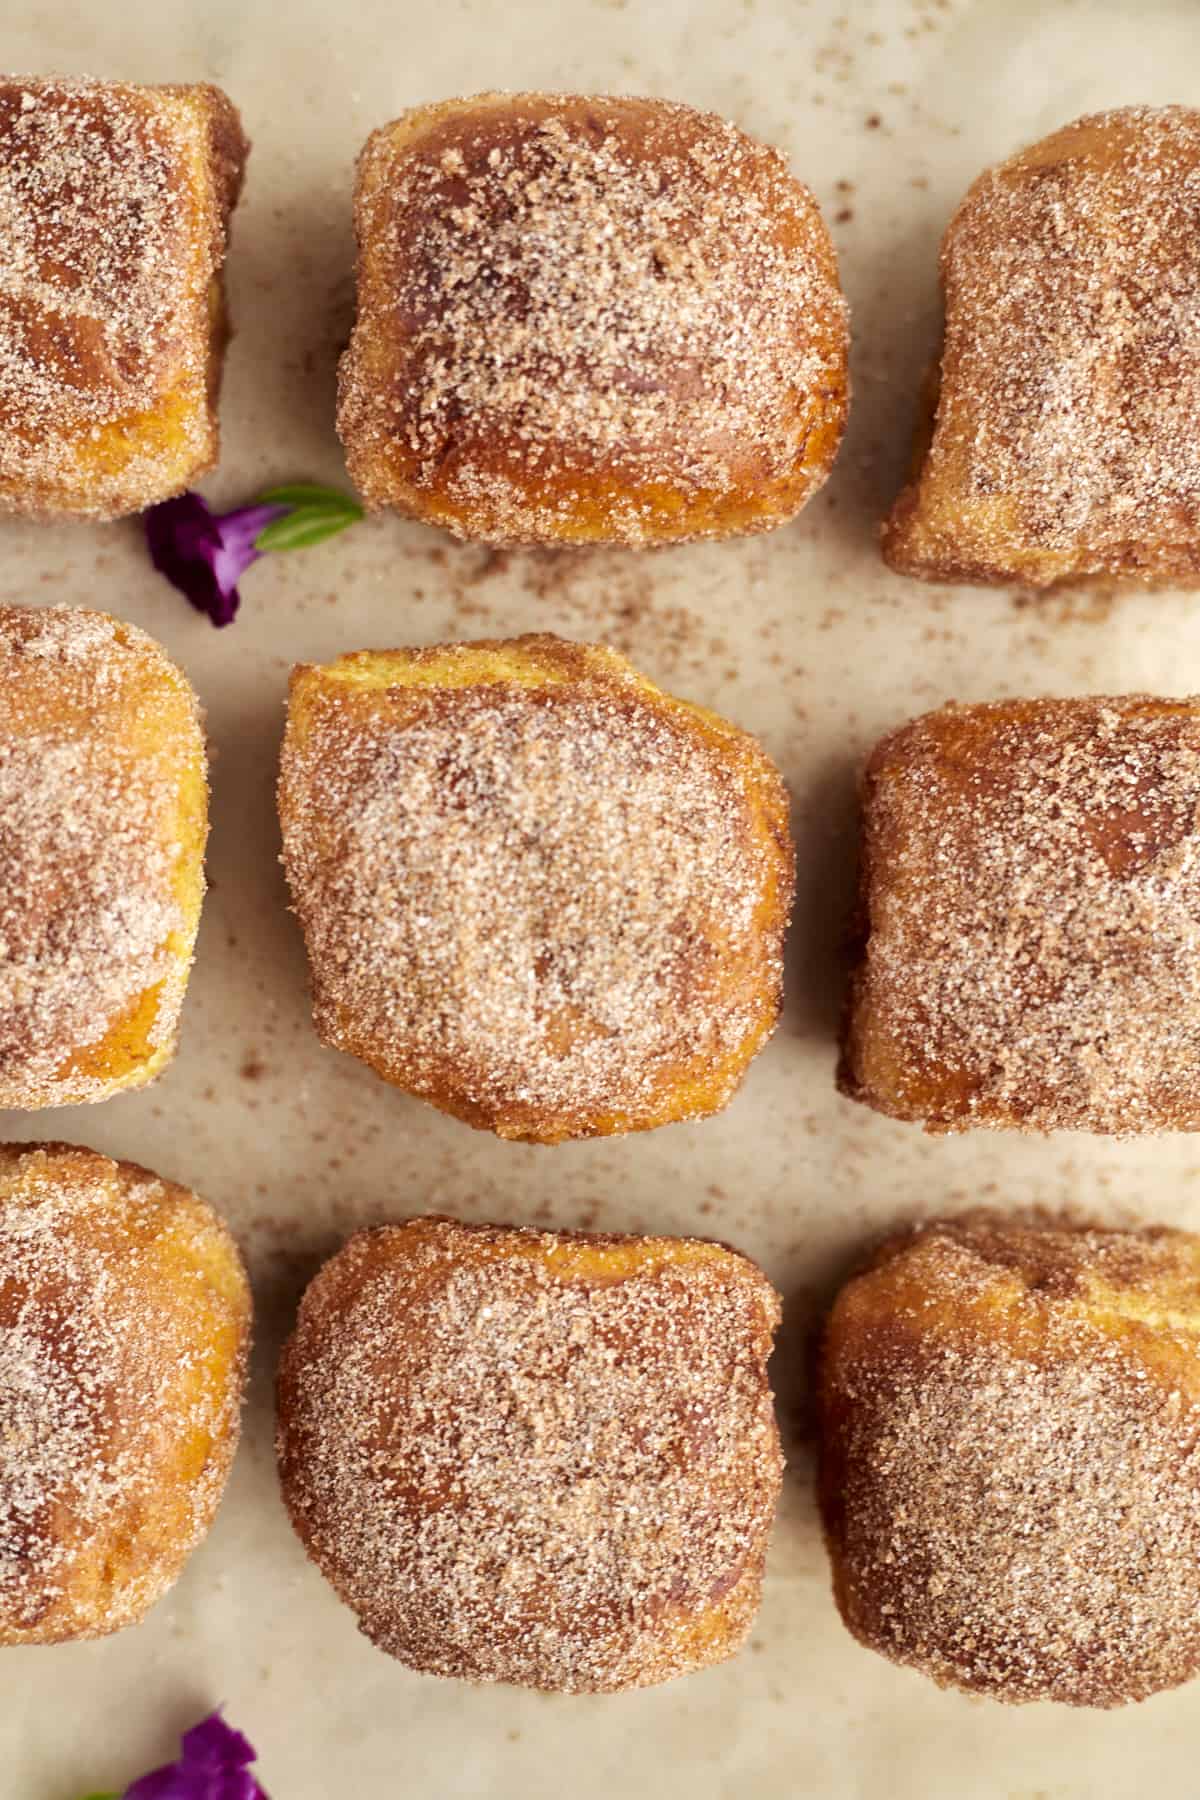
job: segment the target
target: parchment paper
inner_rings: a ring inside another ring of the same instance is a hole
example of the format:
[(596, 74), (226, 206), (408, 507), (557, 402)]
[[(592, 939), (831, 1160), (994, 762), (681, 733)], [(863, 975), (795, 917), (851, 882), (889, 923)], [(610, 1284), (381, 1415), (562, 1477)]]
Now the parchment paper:
[[(711, 107), (782, 147), (827, 208), (853, 310), (855, 394), (850, 432), (833, 480), (795, 525), (763, 540), (661, 553), (491, 557), (388, 517), (315, 550), (262, 562), (246, 576), (242, 619), (218, 634), (149, 570), (137, 527), (0, 527), (0, 600), (98, 605), (146, 626), (182, 660), (202, 694), (216, 753), (209, 894), (177, 1063), (157, 1086), (99, 1107), (0, 1119), (7, 1137), (74, 1139), (148, 1164), (197, 1188), (228, 1215), (250, 1257), (258, 1304), (256, 1374), (241, 1454), (217, 1525), (174, 1592), (141, 1628), (97, 1644), (4, 1653), (0, 1662), (0, 1793), (18, 1800), (60, 1800), (123, 1783), (172, 1752), (176, 1732), (219, 1699), (258, 1745), (273, 1800), (658, 1799), (1074, 1800), (1199, 1791), (1200, 1685), (1114, 1714), (1003, 1708), (945, 1693), (857, 1648), (835, 1618), (811, 1496), (805, 1370), (812, 1328), (842, 1273), (867, 1242), (899, 1220), (976, 1201), (1070, 1204), (1117, 1221), (1146, 1217), (1200, 1228), (1200, 1143), (974, 1135), (940, 1142), (839, 1099), (832, 1086), (841, 932), (853, 860), (854, 770), (882, 730), (948, 697), (1200, 688), (1200, 600), (1171, 596), (1026, 604), (1007, 592), (928, 590), (885, 571), (873, 535), (905, 465), (917, 383), (936, 331), (936, 248), (947, 215), (980, 168), (1080, 113), (1113, 104), (1200, 96), (1200, 17), (1194, 0), (1042, 0), (532, 0), (496, 8), (477, 0), (152, 0), (5, 0), (0, 37), (8, 69), (222, 83), (241, 108), (255, 145), (229, 267), (235, 327), (223, 408), (225, 453), (207, 493), (230, 504), (273, 480), (342, 478), (332, 421), (334, 364), (352, 313), (350, 186), (353, 157), (369, 130), (409, 104), (495, 86), (653, 93)], [(539, 629), (610, 640), (666, 685), (758, 730), (792, 784), (801, 871), (785, 1018), (739, 1098), (719, 1120), (546, 1151), (500, 1144), (389, 1090), (354, 1061), (320, 1049), (309, 1025), (304, 962), (279, 871), (272, 792), (287, 665), (345, 649)], [(761, 1260), (786, 1297), (787, 1320), (774, 1366), (791, 1463), (754, 1645), (724, 1668), (632, 1697), (563, 1700), (410, 1675), (368, 1646), (294, 1542), (274, 1488), (269, 1371), (304, 1281), (349, 1228), (436, 1207), (467, 1217), (726, 1236)]]

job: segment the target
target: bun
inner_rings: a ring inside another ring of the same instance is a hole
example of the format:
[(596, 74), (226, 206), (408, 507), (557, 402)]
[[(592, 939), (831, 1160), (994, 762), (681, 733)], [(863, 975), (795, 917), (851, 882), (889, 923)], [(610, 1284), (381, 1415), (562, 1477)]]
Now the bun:
[(657, 1683), (731, 1656), (746, 1639), (758, 1607), (766, 1545), (780, 1483), (781, 1460), (765, 1367), (780, 1306), (764, 1275), (734, 1251), (698, 1240), (535, 1232), (426, 1218), (355, 1235), (309, 1286), (279, 1368), (279, 1461), (284, 1497), (302, 1543), (375, 1644), (418, 1671), (565, 1692), (606, 1692)]
[(207, 817), (206, 759), (197, 698), (181, 671), (148, 635), (107, 615), (79, 610), (0, 607), (0, 1106), (32, 1108), (100, 1100), (153, 1079), (171, 1059), (201, 909)]
[(100, 1636), (137, 1623), (177, 1578), (214, 1518), (236, 1447), (249, 1332), (250, 1296), (241, 1258), (223, 1225), (196, 1196), (137, 1167), (65, 1144), (0, 1146), (0, 1645), (43, 1644)]
[(922, 1120), (932, 1131), (987, 1126), (1044, 1130), (1063, 1128), (1118, 1134), (1200, 1129), (1200, 989), (1197, 985), (1196, 938), (1200, 909), (1200, 847), (1196, 811), (1200, 782), (1200, 702), (1133, 697), (1009, 701), (943, 708), (908, 724), (882, 741), (870, 759), (864, 782), (859, 946), (838, 1077), (844, 1092), (898, 1118)]
[(1200, 580), (1200, 498), (1195, 423), (1200, 411), (1200, 356), (1193, 322), (1200, 304), (1200, 110), (1130, 107), (1082, 118), (979, 177), (945, 232), (941, 258), (946, 324), (939, 366), (929, 384), (910, 477), (883, 531), (884, 558), (899, 572), (933, 580), (1046, 586), (1101, 577), (1126, 582), (1195, 586)]
[(978, 1216), (898, 1235), (840, 1293), (827, 1327), (822, 1366), (820, 1491), (837, 1601), (847, 1627), (863, 1644), (940, 1682), (997, 1699), (1111, 1707), (1173, 1687), (1200, 1672), (1200, 1239), (1180, 1232), (1047, 1229)]
[(119, 517), (178, 493), (215, 464), (218, 444), (215, 404), (227, 331), (220, 272), (248, 149), (236, 111), (223, 93), (209, 85), (142, 87), (127, 83), (0, 77), (0, 246), (0, 510), (35, 516)]
[(847, 321), (832, 246), (814, 199), (777, 154), (716, 117), (665, 101), (547, 94), (488, 94), (417, 109), (373, 134), (358, 163), (358, 320), (340, 372), (339, 426), (352, 479), (370, 506), (392, 506), (467, 538), (498, 545), (605, 543), (641, 546), (767, 530), (791, 518), (829, 474), (846, 419)]
[(294, 671), (279, 789), (285, 865), (309, 953), (317, 1027), (325, 1043), (359, 1056), (387, 1080), (482, 1129), (539, 1142), (631, 1131), (712, 1113), (726, 1104), (777, 1020), (782, 988), (782, 941), (792, 894), (793, 862), (783, 781), (755, 739), (712, 714), (662, 693), (613, 651), (545, 636), (389, 652), (366, 652)]

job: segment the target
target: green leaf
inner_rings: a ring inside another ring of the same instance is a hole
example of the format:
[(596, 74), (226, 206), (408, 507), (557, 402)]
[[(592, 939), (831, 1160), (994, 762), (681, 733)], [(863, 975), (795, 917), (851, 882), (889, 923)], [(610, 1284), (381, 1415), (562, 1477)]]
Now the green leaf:
[(120, 1795), (114, 1791), (100, 1793), (94, 1793), (83, 1797), (83, 1800), (120, 1800)]
[(323, 510), (319, 512), (312, 511), (296, 512), (271, 523), (255, 538), (255, 548), (262, 551), (286, 551), (309, 547), (337, 534), (356, 522), (358, 516), (341, 511)]
[(282, 504), (294, 507), (314, 502), (325, 502), (330, 501), (353, 506), (358, 504), (353, 498), (338, 490), (312, 483), (296, 483), (276, 486), (258, 496), (258, 503)]
[(260, 503), (284, 505), (289, 508), (287, 514), (264, 527), (254, 540), (254, 547), (261, 551), (282, 551), (304, 548), (318, 543), (362, 519), (364, 510), (355, 499), (339, 492), (314, 485), (298, 484), (270, 490), (260, 497)]

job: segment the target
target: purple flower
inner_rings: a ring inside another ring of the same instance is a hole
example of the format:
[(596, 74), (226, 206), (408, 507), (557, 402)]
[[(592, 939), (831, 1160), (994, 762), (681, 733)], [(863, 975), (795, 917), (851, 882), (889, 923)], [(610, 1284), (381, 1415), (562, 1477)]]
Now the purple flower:
[(151, 562), (199, 611), (206, 613), (216, 627), (232, 623), (241, 602), (237, 582), (244, 571), (264, 553), (254, 542), (265, 527), (285, 515), (289, 508), (278, 504), (258, 504), (215, 515), (199, 494), (190, 492), (148, 508), (143, 520)]
[(178, 1761), (141, 1777), (126, 1789), (122, 1800), (268, 1800), (249, 1768), (257, 1756), (246, 1737), (225, 1723), (217, 1710), (186, 1732), (181, 1739), (182, 1754)]
[(266, 552), (309, 547), (359, 521), (363, 515), (359, 502), (339, 492), (310, 484), (296, 484), (270, 490), (253, 503), (222, 514), (214, 513), (199, 494), (190, 492), (148, 508), (142, 519), (152, 564), (200, 611), (205, 612), (215, 626), (231, 624), (241, 603), (237, 584), (244, 570)]

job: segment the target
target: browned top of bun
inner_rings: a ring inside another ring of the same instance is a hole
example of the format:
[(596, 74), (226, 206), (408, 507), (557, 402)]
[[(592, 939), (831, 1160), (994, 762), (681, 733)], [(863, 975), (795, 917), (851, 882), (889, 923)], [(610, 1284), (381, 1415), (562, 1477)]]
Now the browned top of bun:
[(172, 1052), (203, 892), (202, 859), (207, 826), (204, 742), (197, 698), (183, 674), (154, 640), (132, 625), (83, 609), (0, 607), (0, 1105), (30, 1107), (98, 1099), (157, 1072)]
[(326, 667), (295, 670), (279, 786), (285, 860), (312, 965), (316, 1018), (326, 1041), (363, 1057), (385, 1077), (484, 1128), (541, 1141), (645, 1128), (724, 1106), (777, 1019), (782, 985), (782, 940), (794, 881), (785, 789), (777, 770), (753, 737), (714, 715), (663, 693), (613, 651), (546, 635), (346, 656)]

